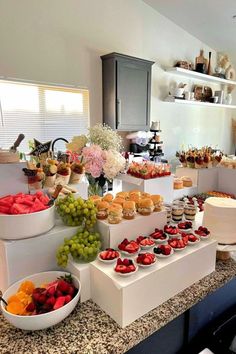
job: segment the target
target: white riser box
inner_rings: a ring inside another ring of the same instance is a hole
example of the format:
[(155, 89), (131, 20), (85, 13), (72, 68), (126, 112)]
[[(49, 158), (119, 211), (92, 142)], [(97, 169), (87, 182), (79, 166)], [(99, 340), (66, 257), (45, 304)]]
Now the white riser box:
[(198, 244), (194, 246), (189, 246), (184, 250), (180, 252), (175, 252), (174, 255), (166, 259), (158, 259), (154, 266), (146, 269), (141, 268), (134, 274), (129, 277), (124, 278), (115, 273), (114, 268), (115, 264), (105, 264), (97, 260), (91, 263), (91, 288), (92, 300), (98, 305), (122, 327), (126, 326), (193, 284), (215, 270), (216, 248), (216, 242), (211, 239), (206, 241), (202, 241)]

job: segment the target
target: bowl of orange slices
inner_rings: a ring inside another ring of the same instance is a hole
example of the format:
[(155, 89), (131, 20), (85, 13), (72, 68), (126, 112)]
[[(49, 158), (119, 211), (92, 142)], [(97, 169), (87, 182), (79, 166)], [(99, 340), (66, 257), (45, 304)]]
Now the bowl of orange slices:
[(4, 317), (14, 326), (21, 329), (33, 331), (47, 328), (57, 324), (66, 318), (73, 310), (79, 301), (81, 285), (78, 278), (66, 272), (56, 271), (49, 271), (35, 274), (21, 280), (20, 280), (12, 285), (3, 293), (2, 297), (6, 303), (2, 301), (0, 306)]

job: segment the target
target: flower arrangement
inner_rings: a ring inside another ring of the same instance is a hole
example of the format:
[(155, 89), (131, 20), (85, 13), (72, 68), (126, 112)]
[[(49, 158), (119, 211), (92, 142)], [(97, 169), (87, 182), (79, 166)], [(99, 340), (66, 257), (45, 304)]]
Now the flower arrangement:
[(91, 187), (93, 184), (93, 194), (101, 194), (101, 190), (96, 190), (96, 186), (102, 188), (108, 180), (111, 181), (115, 178), (118, 173), (124, 170), (125, 166), (125, 159), (120, 152), (122, 145), (122, 140), (120, 136), (107, 125), (97, 124), (89, 130), (88, 136), (80, 136), (72, 138), (72, 142), (67, 144), (67, 148), (69, 151), (71, 157), (77, 154), (77, 159), (79, 155), (79, 159), (84, 165), (84, 167)]
[(94, 126), (88, 129), (89, 131), (88, 137), (88, 141), (92, 144), (98, 145), (104, 150), (109, 150), (120, 151), (122, 147), (122, 138), (113, 130), (108, 125), (99, 123)]

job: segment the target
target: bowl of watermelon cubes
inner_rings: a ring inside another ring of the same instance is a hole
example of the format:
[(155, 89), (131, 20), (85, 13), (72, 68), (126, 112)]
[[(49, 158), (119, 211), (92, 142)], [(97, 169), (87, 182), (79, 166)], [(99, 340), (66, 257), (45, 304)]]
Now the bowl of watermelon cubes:
[(34, 194), (29, 194), (19, 193), (15, 195), (8, 195), (0, 198), (0, 222), (1, 238), (6, 239), (22, 239), (36, 236), (48, 232), (55, 224), (55, 210), (54, 206), (48, 206), (49, 199), (47, 195), (40, 191), (39, 191)]
[(48, 272), (43, 272), (31, 275), (23, 279), (16, 282), (7, 289), (2, 296), (7, 303), (6, 306), (2, 301), (0, 305), (3, 316), (14, 326), (21, 329), (33, 331), (48, 328), (57, 324), (63, 320), (73, 311), (79, 300), (81, 288), (80, 282), (77, 277), (66, 272), (56, 271), (50, 271)]

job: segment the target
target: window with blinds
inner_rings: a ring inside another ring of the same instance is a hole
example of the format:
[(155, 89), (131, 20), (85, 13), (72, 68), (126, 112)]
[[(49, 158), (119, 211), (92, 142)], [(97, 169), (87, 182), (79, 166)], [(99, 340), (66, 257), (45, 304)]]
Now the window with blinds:
[[(61, 137), (70, 140), (73, 136), (87, 133), (87, 129), (89, 125), (89, 91), (86, 89), (80, 89), (33, 84), (0, 80), (0, 148), (9, 148), (17, 138), (18, 134), (23, 133), (25, 138), (21, 145), (19, 150), (23, 152), (29, 152), (28, 142), (34, 138), (43, 143)], [(56, 146), (57, 149), (65, 150), (65, 143), (57, 141)]]

